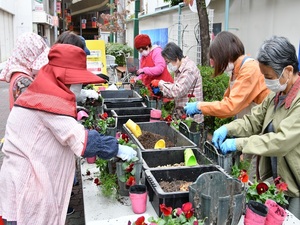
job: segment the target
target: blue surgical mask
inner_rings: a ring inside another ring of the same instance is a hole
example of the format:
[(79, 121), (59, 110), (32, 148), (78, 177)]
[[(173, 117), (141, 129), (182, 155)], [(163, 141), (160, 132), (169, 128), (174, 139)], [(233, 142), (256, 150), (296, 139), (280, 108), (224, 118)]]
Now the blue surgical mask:
[(287, 86), (287, 84), (289, 80), (288, 78), (286, 82), (284, 83), (286, 84), (281, 84), (279, 80), (283, 74), (284, 70), (284, 68), (281, 74), (278, 79), (266, 79), (265, 77), (265, 83), (267, 87), (267, 88), (276, 93), (279, 92), (281, 92), (285, 90)]

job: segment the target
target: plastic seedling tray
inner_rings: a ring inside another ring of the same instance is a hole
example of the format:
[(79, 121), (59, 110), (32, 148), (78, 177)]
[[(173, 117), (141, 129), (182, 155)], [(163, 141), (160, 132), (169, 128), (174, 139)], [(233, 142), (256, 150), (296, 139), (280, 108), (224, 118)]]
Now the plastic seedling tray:
[(204, 154), (209, 158), (215, 163), (219, 165), (229, 174), (231, 174), (231, 169), (234, 164), (239, 163), (240, 159), (240, 152), (235, 152), (224, 155), (220, 153), (214, 145), (208, 141), (205, 141), (204, 146)]

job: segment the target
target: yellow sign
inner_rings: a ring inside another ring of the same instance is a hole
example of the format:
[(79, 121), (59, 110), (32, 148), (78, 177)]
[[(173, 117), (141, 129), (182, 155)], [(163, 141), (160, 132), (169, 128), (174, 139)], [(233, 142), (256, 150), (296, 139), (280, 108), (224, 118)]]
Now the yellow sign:
[(96, 74), (100, 74), (101, 73), (107, 75), (106, 62), (105, 44), (104, 40), (86, 40), (86, 44), (88, 49), (89, 49), (91, 54), (89, 55), (87, 55), (87, 69), (92, 72)]

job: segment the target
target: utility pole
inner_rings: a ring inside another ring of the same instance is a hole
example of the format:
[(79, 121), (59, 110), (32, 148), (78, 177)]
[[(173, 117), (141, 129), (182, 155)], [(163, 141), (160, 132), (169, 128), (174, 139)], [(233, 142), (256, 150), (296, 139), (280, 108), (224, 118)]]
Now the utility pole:
[[(110, 15), (112, 18), (113, 14), (113, 9), (112, 5), (114, 4), (114, 0), (110, 0)], [(110, 31), (110, 41), (108, 42), (113, 43), (114, 41), (114, 36), (112, 31)], [(111, 18), (110, 23), (111, 28), (113, 25), (113, 21)]]
[[(139, 25), (138, 14), (140, 11), (140, 0), (135, 0), (135, 10), (134, 25), (134, 33), (133, 38), (135, 38), (139, 33)], [(134, 58), (138, 58), (138, 52), (134, 47)]]

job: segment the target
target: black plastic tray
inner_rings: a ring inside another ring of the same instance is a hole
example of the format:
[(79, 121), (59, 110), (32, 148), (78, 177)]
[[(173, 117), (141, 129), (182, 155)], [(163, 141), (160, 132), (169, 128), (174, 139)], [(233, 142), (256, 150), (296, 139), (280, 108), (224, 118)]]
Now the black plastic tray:
[[(180, 149), (174, 150), (164, 149), (166, 150), (156, 151), (158, 150), (150, 151), (142, 151), (143, 165), (143, 169), (145, 170), (160, 169), (178, 169), (179, 167), (175, 167), (171, 165), (175, 165), (173, 164), (184, 162), (184, 153), (185, 149)], [(213, 164), (213, 162), (209, 159), (202, 153), (201, 154), (200, 149), (196, 148), (192, 148), (194, 154), (196, 158), (198, 165), (192, 166), (195, 167), (200, 167), (198, 166)], [(182, 167), (189, 167), (187, 166), (180, 166), (180, 169)]]
[(124, 108), (126, 109), (119, 109), (111, 110), (112, 115), (117, 118), (118, 118), (117, 129), (117, 130), (121, 130), (123, 125), (124, 124), (130, 119), (135, 122), (145, 122), (150, 120), (150, 110), (151, 112), (152, 108), (142, 108), (132, 109), (128, 109)]
[(143, 100), (143, 99), (136, 91), (132, 90), (103, 90), (105, 91), (101, 91), (101, 96), (103, 97), (104, 101), (104, 103), (110, 102), (114, 103), (119, 102), (142, 102)]
[(145, 103), (143, 102), (108, 102), (104, 104), (104, 111), (116, 110), (125, 109), (129, 109), (133, 110), (142, 108), (146, 108), (147, 107)]
[[(142, 131), (146, 131), (165, 136), (171, 141), (174, 142), (175, 146), (173, 147), (165, 148), (170, 150), (175, 149), (180, 149), (178, 148), (185, 149), (189, 147), (193, 148), (197, 147), (195, 143), (194, 143), (178, 131), (173, 127), (169, 125), (166, 122), (163, 121), (159, 122), (138, 122), (137, 125), (139, 125)], [(145, 148), (133, 134), (127, 127), (124, 123), (123, 128), (123, 130), (127, 133), (133, 142), (139, 146), (139, 147), (142, 151), (149, 150), (155, 150), (153, 149), (145, 149)]]
[(170, 182), (176, 180), (183, 180), (189, 182), (195, 182), (200, 175), (206, 172), (210, 172), (215, 171), (224, 172), (222, 168), (216, 165), (207, 165), (209, 166), (204, 166), (188, 168), (170, 169), (145, 170), (145, 183), (147, 187), (149, 197), (149, 201), (150, 201), (154, 209), (159, 216), (161, 216), (159, 204), (164, 204), (169, 207), (175, 208), (179, 207), (181, 208), (183, 203), (189, 202), (189, 191), (167, 192), (163, 191), (158, 182), (165, 181)]

